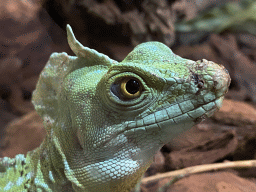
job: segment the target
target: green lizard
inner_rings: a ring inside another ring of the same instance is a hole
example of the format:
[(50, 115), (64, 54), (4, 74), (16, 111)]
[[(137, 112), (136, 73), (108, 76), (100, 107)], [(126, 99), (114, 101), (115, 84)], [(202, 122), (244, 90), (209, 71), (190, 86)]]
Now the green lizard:
[(105, 55), (81, 45), (75, 38), (71, 26), (67, 25), (68, 43), (76, 56), (69, 56), (65, 53), (53, 53), (41, 74), (36, 89), (33, 94), (33, 105), (44, 121), (44, 125), (47, 131), (47, 135), (40, 147), (24, 155), (20, 154), (13, 159), (5, 157), (0, 160), (0, 191), (14, 192), (19, 191), (90, 191), (123, 192), (132, 189), (152, 162), (153, 156), (163, 145), (192, 127), (208, 116), (212, 115), (215, 110), (220, 108), (225, 94), (230, 83), (230, 77), (224, 67), (213, 62), (205, 60), (195, 62), (175, 55), (168, 47), (159, 42), (148, 42), (139, 45), (120, 63), (111, 59)]

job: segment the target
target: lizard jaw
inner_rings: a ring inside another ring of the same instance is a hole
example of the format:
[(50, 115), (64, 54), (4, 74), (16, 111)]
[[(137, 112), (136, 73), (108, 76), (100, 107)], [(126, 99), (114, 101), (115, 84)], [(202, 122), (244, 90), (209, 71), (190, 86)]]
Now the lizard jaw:
[[(220, 108), (223, 100), (225, 96), (222, 96), (217, 99), (213, 101), (203, 105), (191, 111), (184, 113), (183, 114), (179, 109), (179, 104), (174, 105), (168, 108), (158, 111), (153, 114), (146, 116), (142, 119), (134, 121), (127, 122), (127, 126), (124, 133), (128, 138), (132, 140), (136, 139), (136, 134), (142, 135), (145, 134), (149, 134), (155, 136), (160, 136), (159, 139), (162, 145), (171, 140), (173, 136), (185, 131), (189, 129), (194, 125), (199, 123), (207, 117), (210, 117), (216, 110)], [(173, 116), (174, 113), (169, 113), (174, 110), (179, 110), (181, 114), (175, 112), (176, 116)], [(165, 139), (161, 134), (167, 136)]]

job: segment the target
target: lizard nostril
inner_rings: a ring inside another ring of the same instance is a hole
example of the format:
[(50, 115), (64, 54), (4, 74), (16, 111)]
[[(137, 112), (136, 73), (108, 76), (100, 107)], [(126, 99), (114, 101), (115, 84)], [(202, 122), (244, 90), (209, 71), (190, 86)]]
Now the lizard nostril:
[(191, 71), (193, 80), (194, 80), (195, 86), (196, 84), (198, 88), (201, 89), (204, 87), (204, 80), (201, 79), (201, 76), (196, 73), (195, 73)]
[(202, 89), (204, 86), (204, 81), (200, 79), (198, 82), (197, 88), (198, 87), (200, 89)]

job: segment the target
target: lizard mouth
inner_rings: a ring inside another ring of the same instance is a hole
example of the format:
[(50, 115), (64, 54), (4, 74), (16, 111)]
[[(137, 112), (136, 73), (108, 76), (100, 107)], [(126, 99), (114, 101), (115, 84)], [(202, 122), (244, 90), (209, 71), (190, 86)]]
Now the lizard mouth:
[(185, 113), (179, 112), (176, 111), (181, 108), (178, 103), (169, 107), (156, 112), (136, 121), (128, 122), (124, 134), (127, 136), (133, 136), (137, 133), (144, 134), (149, 134), (156, 135), (163, 131), (170, 136), (172, 135), (176, 135), (180, 132), (184, 132), (192, 126), (199, 123), (207, 117), (209, 117), (217, 110), (221, 107), (224, 96), (221, 96), (215, 100), (208, 103), (200, 106), (192, 110)]
[[(224, 97), (223, 95), (215, 100), (199, 106), (185, 113), (176, 111), (180, 108), (180, 104), (176, 104), (151, 114), (143, 117), (143, 118), (132, 121), (127, 122), (126, 123), (118, 126), (125, 126), (125, 129), (122, 128), (110, 137), (104, 141), (97, 144), (97, 146), (111, 146), (110, 142), (111, 143), (115, 141), (121, 135), (125, 135), (129, 141), (137, 143), (141, 135), (149, 135), (153, 136), (157, 140), (158, 140), (160, 144), (164, 144), (172, 139), (172, 136), (176, 136), (180, 133), (184, 132), (202, 121), (207, 117), (211, 116), (214, 112), (220, 108)], [(161, 137), (162, 134), (166, 137)], [(155, 137), (160, 136), (159, 139)]]

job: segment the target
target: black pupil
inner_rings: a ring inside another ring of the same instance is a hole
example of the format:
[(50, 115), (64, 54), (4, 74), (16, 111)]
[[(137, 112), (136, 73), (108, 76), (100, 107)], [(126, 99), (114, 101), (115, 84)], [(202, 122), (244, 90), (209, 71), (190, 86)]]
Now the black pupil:
[(126, 89), (128, 93), (133, 94), (137, 93), (139, 91), (140, 87), (140, 86), (139, 82), (133, 79), (129, 79), (131, 80), (127, 81), (126, 85)]

